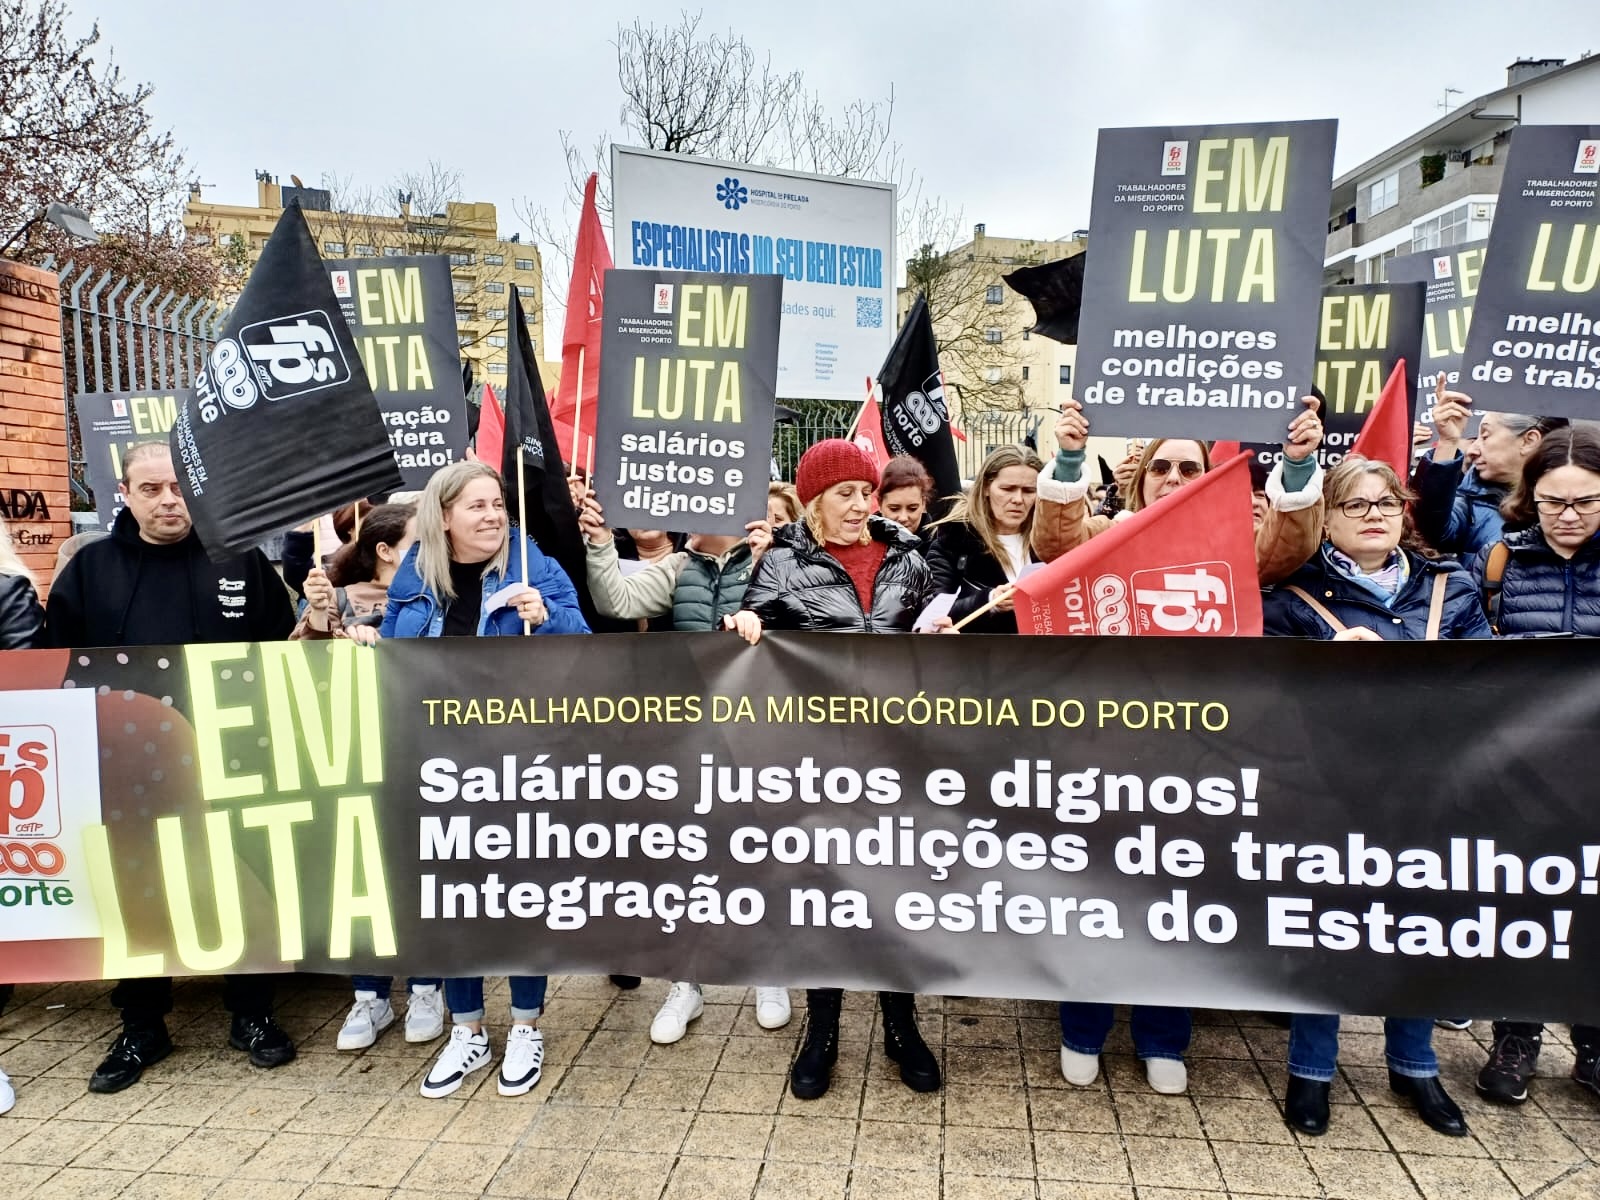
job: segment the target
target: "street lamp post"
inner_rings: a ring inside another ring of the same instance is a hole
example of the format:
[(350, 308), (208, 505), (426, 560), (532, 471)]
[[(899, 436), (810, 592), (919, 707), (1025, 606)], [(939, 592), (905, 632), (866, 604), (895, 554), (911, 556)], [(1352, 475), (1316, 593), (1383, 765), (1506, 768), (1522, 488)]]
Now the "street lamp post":
[(82, 242), (96, 243), (100, 240), (88, 213), (81, 208), (59, 202), (51, 202), (16, 231), (0, 250), (0, 257), (4, 255), (36, 225), (42, 221), (52, 224)]

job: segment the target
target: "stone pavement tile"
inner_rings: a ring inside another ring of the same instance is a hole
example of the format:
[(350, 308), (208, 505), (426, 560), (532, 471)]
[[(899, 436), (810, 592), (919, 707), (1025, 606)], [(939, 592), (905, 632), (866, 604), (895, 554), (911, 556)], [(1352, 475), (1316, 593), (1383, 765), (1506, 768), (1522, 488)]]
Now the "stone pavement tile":
[(1127, 1136), (1124, 1140), (1135, 1184), (1142, 1189), (1146, 1187), (1185, 1187), (1198, 1190), (1222, 1190), (1223, 1184), (1209, 1144), (1202, 1139), (1163, 1137)]
[(1472, 1132), (1490, 1155), (1500, 1160), (1521, 1159), (1577, 1164), (1584, 1160), (1584, 1151), (1562, 1129), (1555, 1121), (1523, 1106), (1515, 1110), (1498, 1109), (1471, 1113), (1469, 1119)]
[(695, 1116), (692, 1128), (681, 1144), (682, 1155), (706, 1158), (723, 1157), (764, 1159), (776, 1119), (767, 1115), (728, 1114), (702, 1112)]
[(1035, 1131), (1034, 1140), (1038, 1179), (1064, 1180), (1083, 1183), (1124, 1184), (1131, 1182), (1129, 1163), (1121, 1138), (1113, 1134), (1073, 1132)]
[(678, 1159), (663, 1194), (663, 1200), (751, 1200), (762, 1163), (754, 1159), (702, 1158), (685, 1155)]
[[(118, 1193), (117, 1200), (197, 1200), (208, 1195), (222, 1183), (222, 1177), (190, 1174), (172, 1174), (148, 1173), (136, 1177), (124, 1190)], [(386, 1196), (386, 1189), (379, 1194)]]
[(620, 1068), (573, 1066), (548, 1096), (548, 1102), (553, 1104), (615, 1107), (633, 1082), (636, 1072), (630, 1069)]
[(862, 1121), (858, 1130), (853, 1161), (853, 1166), (877, 1168), (899, 1171), (932, 1171), (936, 1176), (940, 1169), (941, 1131), (938, 1127), (884, 1122)]
[(1416, 1154), (1402, 1154), (1402, 1159), (1413, 1180), (1427, 1200), (1515, 1200), (1521, 1194), (1511, 1180), (1491, 1162)]
[[(1508, 1175), (1522, 1196), (1533, 1195), (1570, 1175), (1589, 1170), (1589, 1164), (1578, 1166), (1565, 1163), (1542, 1162), (1526, 1160), (1504, 1160), (1499, 1163), (1500, 1168)], [(1597, 1191), (1600, 1191), (1600, 1178), (1596, 1178)]]
[[(1340, 1073), (1349, 1083), (1357, 1100), (1373, 1108), (1396, 1108), (1406, 1103), (1389, 1088), (1387, 1068), (1379, 1066), (1343, 1065)], [(1454, 1086), (1455, 1098), (1459, 1103), (1463, 1098), (1462, 1093), (1470, 1091), (1470, 1087)], [(1447, 1091), (1453, 1086), (1454, 1080), (1446, 1080)]]
[(673, 1156), (600, 1151), (592, 1155), (572, 1193), (572, 1200), (657, 1200), (664, 1186), (674, 1163)]
[(286, 1180), (269, 1181), (235, 1178), (225, 1180), (206, 1200), (295, 1200), (303, 1194), (307, 1185), (302, 1182)]
[[(812, 1100), (803, 1100), (794, 1096), (787, 1086), (787, 1076), (773, 1076), (784, 1084), (780, 1102), (780, 1112), (784, 1114), (857, 1119), (861, 1113), (865, 1090), (870, 1086), (890, 1086), (886, 1084), (878, 1085), (864, 1080), (859, 1061), (834, 1067), (830, 1090), (822, 1097)], [(899, 1088), (899, 1081), (892, 1085)]]
[[(1059, 1038), (1056, 1045), (1051, 1049), (1024, 1048), (1022, 1055), (1023, 1063), (1023, 1082), (1031, 1088), (1064, 1089), (1074, 1086), (1067, 1083), (1060, 1072)], [(1018, 1081), (1013, 1079), (998, 1081), (1004, 1083)]]
[(1141, 1200), (1221, 1200), (1227, 1193), (1186, 1188), (1140, 1187), (1137, 1192)]
[(156, 1172), (179, 1175), (208, 1175), (226, 1178), (232, 1175), (270, 1139), (271, 1135), (268, 1131), (237, 1130), (200, 1128), (195, 1130), (158, 1160), (151, 1169)]
[(793, 1046), (787, 1039), (768, 1036), (750, 1037), (728, 1036), (718, 1066), (722, 1070), (763, 1073), (787, 1073), (792, 1062)]
[(1118, 1133), (1116, 1113), (1108, 1093), (1098, 1088), (1083, 1089), (1069, 1087), (1062, 1089), (1027, 1089), (1034, 1130), (1063, 1130), (1094, 1133)]
[(51, 1200), (110, 1200), (139, 1177), (136, 1172), (91, 1168), (65, 1167), (36, 1188), (34, 1195)]
[[(455, 1117), (434, 1141), (441, 1146), (480, 1146), (506, 1149), (521, 1142), (526, 1132), (543, 1111), (543, 1105), (533, 1098), (535, 1093), (520, 1097), (500, 1097), (492, 1080), (475, 1098), (461, 1105)], [(603, 1121), (606, 1117), (599, 1115), (597, 1119)]]
[(1115, 1096), (1114, 1105), (1123, 1134), (1169, 1137), (1198, 1138), (1203, 1136), (1194, 1101), (1185, 1095), (1167, 1096), (1146, 1091), (1141, 1094), (1123, 1094)]
[[(217, 1112), (221, 1106), (239, 1094), (240, 1088), (227, 1086), (219, 1087), (200, 1084), (176, 1084), (165, 1087), (146, 1104), (125, 1119), (131, 1123), (199, 1126)], [(86, 1095), (86, 1099), (97, 1100), (103, 1097)], [(130, 1092), (140, 1090), (133, 1087)]]
[(771, 1161), (828, 1164), (848, 1164), (852, 1161), (857, 1129), (857, 1121), (830, 1117), (779, 1115), (768, 1149), (768, 1157)]
[(1600, 1195), (1600, 1168), (1590, 1167), (1567, 1176), (1555, 1183), (1546, 1190), (1538, 1194), (1538, 1200), (1592, 1200), (1596, 1195)]
[(638, 992), (618, 999), (604, 1011), (598, 1026), (604, 1030), (633, 1032), (648, 1041), (648, 1032), (661, 1000), (657, 995), (647, 999), (638, 998)]
[[(119, 1123), (127, 1121), (145, 1108), (162, 1099), (173, 1085), (152, 1083), (142, 1079), (139, 1084), (117, 1093), (97, 1094), (83, 1090), (78, 1098), (61, 1109), (58, 1116), (70, 1120), (95, 1120)], [(156, 1124), (182, 1123), (157, 1120)]]
[[(654, 1048), (648, 1038), (641, 1038), (634, 1032), (598, 1030), (577, 1050), (572, 1061), (587, 1066), (614, 1067), (636, 1069), (644, 1061), (647, 1051)], [(706, 1039), (686, 1037), (685, 1043), (705, 1043)], [(577, 1039), (561, 1038), (562, 1043), (572, 1044)], [(659, 1049), (672, 1049), (676, 1047), (659, 1047)]]
[(1271, 1101), (1237, 1099), (1217, 1097), (1198, 1097), (1195, 1102), (1205, 1137), (1214, 1142), (1241, 1142), (1257, 1145), (1266, 1144), (1293, 1145), (1295, 1137), (1284, 1123), (1279, 1107)]
[(45, 1119), (50, 1118), (86, 1095), (87, 1078), (26, 1078), (12, 1068), (8, 1058), (6, 1068), (13, 1078), (17, 1098), (15, 1106), (6, 1119)]
[(943, 1169), (946, 1173), (973, 1176), (1005, 1176), (1031, 1179), (1035, 1174), (1032, 1142), (1026, 1127), (1013, 1129), (964, 1127), (956, 1126), (945, 1129)]
[[(1600, 1161), (1600, 1121), (1565, 1117), (1555, 1117), (1556, 1124), (1591, 1160)], [(21, 1095), (19, 1091), (19, 1110), (21, 1106)]]
[(499, 1170), (509, 1154), (507, 1147), (499, 1145), (455, 1144), (437, 1143), (425, 1151), (402, 1180), (403, 1186), (408, 1189), (440, 1192), (465, 1191), (477, 1194), (483, 1191)]
[(646, 1067), (639, 1070), (621, 1101), (623, 1108), (696, 1111), (710, 1083), (712, 1072), (708, 1069), (684, 1071), (657, 1069)]
[(284, 1127), (288, 1130), (296, 1132), (356, 1135), (365, 1132), (365, 1128), (385, 1105), (388, 1098), (381, 1096), (328, 1093), (315, 1096), (310, 1102), (297, 1111)]
[[(29, 1039), (8, 1051), (5, 1062), (8, 1073), (15, 1077), (25, 1078), (42, 1076), (74, 1055), (87, 1052), (69, 1043)], [(90, 1063), (82, 1078), (86, 1081), (99, 1059), (94, 1063)], [(99, 1054), (103, 1058), (105, 1048), (99, 1047)]]
[[(418, 1078), (431, 1062), (433, 1054), (418, 1056), (389, 1057), (360, 1055), (318, 1055), (318, 1076), (303, 1084), (325, 1092), (389, 1095)], [(335, 1064), (343, 1068), (336, 1074), (329, 1074)], [(501, 1047), (497, 1040), (495, 1047), (497, 1055)]]
[(387, 1101), (370, 1120), (362, 1132), (369, 1136), (407, 1138), (422, 1141), (432, 1141), (445, 1129), (458, 1114), (462, 1102), (454, 1102), (449, 1099), (429, 1099), (414, 1094), (395, 1096)]
[[(550, 1004), (540, 1020), (540, 1026), (548, 1031), (574, 1031), (570, 1036), (576, 1037), (586, 1033), (600, 1025), (610, 1005), (610, 1001), (561, 999)], [(648, 1030), (648, 1022), (644, 1028)]]
[[(688, 1110), (616, 1110), (594, 1147), (601, 1150), (648, 1154), (677, 1154), (697, 1115)], [(551, 1111), (572, 1113), (583, 1111), (576, 1109)]]
[[(1449, 1157), (1488, 1158), (1488, 1152), (1474, 1136), (1453, 1137), (1434, 1132), (1409, 1106), (1405, 1108), (1374, 1108), (1369, 1110), (1392, 1148), (1397, 1151)], [(1468, 1114), (1468, 1123), (1470, 1128), (1472, 1117)]]
[(1187, 1059), (1208, 1058), (1217, 1058), (1243, 1060), (1251, 1057), (1250, 1047), (1241, 1031), (1230, 1027), (1197, 1027), (1194, 1031), (1190, 1046), (1185, 1055)]
[(576, 1183), (589, 1159), (588, 1151), (568, 1151), (540, 1148), (523, 1148), (514, 1151), (504, 1162), (486, 1190), (486, 1195), (492, 1197), (510, 1197), (519, 1200), (565, 1200)]
[(1238, 1143), (1219, 1143), (1212, 1146), (1228, 1191), (1233, 1195), (1257, 1195), (1275, 1197), (1321, 1197), (1322, 1187), (1299, 1148), (1294, 1146), (1267, 1146)]
[(1367, 1150), (1391, 1153), (1391, 1146), (1373, 1118), (1373, 1111), (1356, 1104), (1336, 1104), (1330, 1106), (1329, 1128), (1324, 1135), (1313, 1137), (1297, 1132), (1291, 1136), (1303, 1147), (1318, 1146), (1324, 1148)]
[(316, 1096), (313, 1091), (261, 1090), (252, 1089), (238, 1092), (220, 1106), (204, 1121), (208, 1127), (266, 1130), (280, 1130), (295, 1114)]
[(992, 1175), (972, 1176), (953, 1174), (947, 1170), (944, 1176), (944, 1200), (1035, 1200), (1035, 1181), (1031, 1178), (1010, 1178)]
[(781, 1075), (760, 1075), (737, 1071), (719, 1071), (711, 1077), (711, 1084), (700, 1101), (700, 1111), (709, 1112), (775, 1113), (789, 1085), (788, 1077)]
[[(945, 1122), (951, 1125), (1014, 1129), (1026, 1129), (1028, 1124), (1028, 1102), (1026, 1089), (1020, 1086), (974, 1086), (950, 1085), (944, 1089)], [(870, 1095), (863, 1109), (863, 1118), (874, 1117)], [(938, 1121), (937, 1109), (933, 1108), (933, 1123)], [(906, 1090), (905, 1095), (915, 1095)]]
[(797, 1039), (803, 1024), (805, 1002), (803, 990), (790, 989), (791, 1018), (788, 1024), (773, 1030), (764, 1029), (759, 1023), (753, 1003), (739, 1008), (734, 1022), (728, 1032), (736, 1035), (773, 1037), (785, 1040)]
[[(1269, 1026), (1265, 1027), (1244, 1027), (1239, 1031), (1250, 1051), (1258, 1060), (1269, 1062), (1281, 1062), (1286, 1061), (1289, 1034), (1287, 1030)], [(1340, 1049), (1341, 1057), (1352, 1062), (1366, 1062), (1370, 1059), (1351, 1050), (1352, 1036), (1347, 1027), (1342, 1032)]]
[(1135, 1200), (1135, 1190), (1129, 1185), (1114, 1185), (1066, 1181), (1040, 1180), (1038, 1185), (1040, 1200)]
[(379, 1186), (390, 1188), (398, 1186), (426, 1148), (425, 1144), (414, 1140), (376, 1137), (354, 1137), (318, 1177), (318, 1183)]
[[(946, 1081), (954, 1085), (1015, 1085), (1024, 1079), (1024, 1070), (1018, 1048), (974, 1047), (953, 1046), (946, 1050), (944, 1068)], [(1057, 1075), (1059, 1079), (1059, 1053), (1056, 1057)]]
[(4, 1177), (6, 1194), (11, 1198), (25, 1197), (31, 1194), (38, 1195), (37, 1189), (58, 1173), (59, 1168), (53, 1166), (37, 1165), (7, 1164), (1, 1173)]
[(353, 1185), (346, 1183), (318, 1182), (307, 1188), (301, 1195), (300, 1200), (387, 1200), (392, 1193), (389, 1187)]
[[(700, 1036), (697, 1028), (691, 1025), (690, 1033), (678, 1042), (666, 1045), (655, 1045), (645, 1038), (641, 1047), (637, 1035), (629, 1033), (606, 1034), (607, 1037), (627, 1038), (635, 1054), (631, 1057), (619, 1052), (615, 1062), (602, 1062), (586, 1053), (579, 1060), (585, 1065), (638, 1066), (642, 1064), (655, 1068), (684, 1070), (716, 1068), (723, 1052), (725, 1038), (720, 1036)], [(596, 1040), (603, 1035), (596, 1033)]]
[(252, 1159), (239, 1169), (237, 1178), (272, 1181), (280, 1180), (312, 1182), (351, 1140), (344, 1135), (324, 1135), (278, 1132)]
[(846, 1195), (849, 1178), (849, 1168), (839, 1165), (769, 1162), (763, 1165), (755, 1193), (755, 1200), (839, 1200)]
[(856, 1167), (850, 1173), (850, 1200), (939, 1200), (939, 1171), (895, 1171), (882, 1167)]
[(149, 1169), (155, 1162), (180, 1143), (193, 1131), (190, 1127), (124, 1125), (115, 1127), (99, 1138), (73, 1161), (77, 1166), (141, 1172)]
[(939, 1124), (945, 1108), (940, 1092), (926, 1093), (915, 1092), (904, 1086), (896, 1075), (892, 1080), (865, 1088), (861, 1103), (861, 1115), (863, 1119), (904, 1122), (918, 1124)]
[[(53, 1008), (42, 1004), (21, 1004), (7, 1010), (1, 1019), (6, 1037), (22, 1041), (37, 1039), (77, 1041), (91, 1040), (83, 1033), (68, 1033), (64, 1038), (58, 1035), (48, 1036), (52, 1030), (71, 1020), (76, 1014), (83, 1011), (96, 1012), (96, 1010), (83, 1010), (72, 1007)], [(110, 1010), (98, 1010), (104, 1016), (112, 1016), (113, 1029), (120, 1022)]]
[(1531, 1093), (1533, 1099), (1546, 1114), (1558, 1118), (1593, 1119), (1600, 1118), (1600, 1103), (1593, 1094), (1573, 1083), (1568, 1078), (1539, 1078), (1533, 1085)]
[(72, 1121), (56, 1119), (47, 1121), (0, 1152), (0, 1161), (31, 1165), (66, 1166), (86, 1148), (109, 1134), (116, 1126), (106, 1122)]
[[(945, 1018), (944, 1041), (947, 1046), (1016, 1047), (1020, 1042), (1017, 1018), (1007, 1016), (951, 1015)], [(924, 1037), (932, 1046), (937, 1026), (930, 1027), (933, 1017), (921, 1017), (920, 1022)]]
[(713, 1003), (708, 999), (700, 1017), (696, 1019), (691, 1028), (701, 1036), (714, 1037), (723, 1037), (732, 1032), (741, 1009), (738, 1005)]
[[(547, 1106), (540, 1109), (530, 1122), (518, 1144), (527, 1147), (567, 1151), (589, 1151), (596, 1146), (607, 1127), (607, 1119), (604, 1115), (576, 1107)], [(422, 1101), (427, 1104), (436, 1102)]]
[(1059, 1023), (1057, 1019), (1040, 1020), (1023, 1018), (1018, 1021), (1022, 1046), (1031, 1049), (1056, 1050), (1060, 1045), (1060, 1032)]
[[(28, 1118), (20, 1118), (9, 1114), (6, 1119), (0, 1122), (0, 1152), (44, 1123), (40, 1120)], [(5, 1161), (4, 1155), (0, 1153), (0, 1161)]]
[(1415, 1200), (1419, 1195), (1397, 1156), (1387, 1152), (1307, 1146), (1304, 1151), (1329, 1200)]

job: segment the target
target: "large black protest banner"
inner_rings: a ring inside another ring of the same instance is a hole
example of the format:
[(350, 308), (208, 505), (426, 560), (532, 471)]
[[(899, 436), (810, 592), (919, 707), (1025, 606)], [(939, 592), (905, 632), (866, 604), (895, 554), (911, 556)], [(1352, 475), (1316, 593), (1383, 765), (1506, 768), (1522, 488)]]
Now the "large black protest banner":
[(1573, 418), (1600, 418), (1600, 179), (1600, 124), (1581, 126), (1521, 126), (1513, 131), (1472, 327), (1463, 364), (1468, 381), (1465, 388), (1484, 409)]
[(243, 553), (270, 535), (363, 497), (403, 488), (381, 415), (353, 340), (298, 204), (286, 207), (190, 394), (183, 399), (169, 437), (178, 476), (195, 528), (209, 554), (220, 559)]
[(1246, 441), (1278, 441), (1312, 380), (1336, 121), (1100, 130), (1092, 205), (1093, 250), (1085, 264), (1077, 360), (1080, 386), (1075, 391), (1096, 434), (1181, 436)]
[(324, 264), (386, 423), (394, 455), (407, 489), (421, 490), (436, 470), (463, 458), (467, 441), (466, 406), (449, 261), (445, 254), (364, 259), (326, 259)]
[(80, 393), (71, 399), (78, 425), (85, 482), (94, 495), (97, 519), (101, 527), (108, 530), (124, 505), (118, 486), (122, 476), (122, 459), (127, 449), (142, 442), (165, 442), (176, 419), (178, 395), (172, 391)]
[[(0, 814), (1, 977), (11, 980), (279, 969), (463, 974), (619, 970), (704, 979), (1273, 1009), (1580, 1019), (1600, 1017), (1591, 969), (1600, 945), (1600, 822), (1581, 745), (1600, 718), (1600, 644), (1423, 643), (1373, 649), (1275, 639), (1250, 643), (1081, 639), (1047, 656), (1023, 641), (775, 635), (753, 649), (731, 638), (671, 636), (383, 642), (373, 651), (344, 642), (20, 652), (0, 656), (0, 723), (11, 787)], [(1427, 678), (1427, 705), (1395, 704), (1396, 679)], [(1421, 746), (1430, 769), (1409, 771), (1405, 748)]]
[(781, 276), (659, 271), (607, 270), (606, 275), (593, 485), (609, 522), (617, 527), (668, 528), (704, 533), (743, 534), (746, 523), (764, 518), (774, 415), (783, 280)]
[[(1391, 283), (1425, 283), (1423, 339), (1417, 374), (1417, 387), (1421, 404), (1417, 419), (1432, 425), (1432, 398), (1441, 373), (1448, 388), (1462, 390), (1462, 366), (1489, 242), (1478, 240), (1395, 258), (1386, 265), (1386, 276)], [(1468, 428), (1469, 435), (1476, 430), (1476, 417)]]

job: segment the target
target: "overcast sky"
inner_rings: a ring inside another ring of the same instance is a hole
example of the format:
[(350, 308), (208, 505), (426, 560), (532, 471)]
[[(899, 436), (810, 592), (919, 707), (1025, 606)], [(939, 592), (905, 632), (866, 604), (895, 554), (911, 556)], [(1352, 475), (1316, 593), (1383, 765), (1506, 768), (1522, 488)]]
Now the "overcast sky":
[[(1095, 131), (1101, 126), (1333, 117), (1340, 121), (1336, 170), (1341, 172), (1437, 118), (1447, 86), (1462, 89), (1457, 102), (1501, 87), (1515, 57), (1575, 57), (1600, 47), (1600, 5), (1591, 0), (1395, 0), (1308, 4), (1293, 0), (921, 0), (806, 0), (801, 4), (705, 1), (705, 27), (735, 30), (782, 69), (800, 68), (826, 102), (895, 95), (894, 134), (929, 189), (998, 236), (1055, 237), (1088, 223)], [(254, 204), (256, 168), (315, 184), (327, 172), (381, 188), (397, 173), (435, 159), (464, 173), (465, 198), (496, 201), (503, 235), (522, 229), (513, 202), (560, 204), (565, 180), (558, 132), (571, 130), (585, 143), (617, 124), (615, 27), (640, 15), (671, 24), (677, 6), (535, 0), (334, 0), (314, 5), (202, 0), (72, 0), (79, 25), (95, 19), (128, 76), (155, 86), (154, 111), (182, 143), (210, 201)]]

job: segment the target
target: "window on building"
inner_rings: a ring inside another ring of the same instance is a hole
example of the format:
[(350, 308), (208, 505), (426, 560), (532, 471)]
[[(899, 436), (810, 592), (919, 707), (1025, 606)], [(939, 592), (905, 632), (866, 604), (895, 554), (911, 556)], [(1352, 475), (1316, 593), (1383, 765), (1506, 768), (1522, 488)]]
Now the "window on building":
[(1030, 340), (1031, 331), (1025, 328), (1022, 333), (1022, 340), (1026, 341)]
[(1062, 385), (1070, 385), (1072, 381), (1072, 366), (1069, 364), (1062, 364), (1059, 368), (1059, 383)]
[(388, 257), (399, 257), (404, 255), (404, 248), (389, 246), (385, 246), (382, 251), (383, 256)]
[(212, 238), (208, 235), (201, 233), (193, 233), (188, 236), (192, 242), (197, 245), (203, 246), (211, 244)]
[(354, 254), (358, 257), (376, 257), (377, 251), (373, 245), (367, 244), (354, 244)]
[(489, 344), (494, 347), (503, 348), (507, 346), (507, 337), (499, 335), (491, 335), (488, 339)]
[(496, 294), (505, 294), (506, 286), (503, 282), (493, 281), (484, 285), (485, 291)]
[(489, 363), (486, 368), (488, 373), (494, 375), (505, 375), (507, 370), (506, 364), (500, 363)]
[(507, 312), (506, 308), (489, 308), (485, 313), (486, 318), (492, 321), (506, 320)]
[(472, 311), (467, 309), (457, 308), (455, 311), (455, 315), (458, 322), (470, 322), (476, 319)]
[(1402, 245), (1387, 250), (1366, 260), (1363, 265), (1365, 269), (1365, 283), (1382, 283), (1387, 282), (1387, 266), (1390, 261), (1403, 253), (1408, 253), (1410, 248)]
[(474, 339), (471, 334), (458, 334), (458, 344), (461, 346), (467, 346), (473, 343)]
[(474, 257), (472, 253), (468, 252), (453, 252), (449, 254), (450, 265), (454, 267), (469, 266), (473, 265)]
[(345, 255), (345, 243), (341, 241), (324, 242), (324, 253), (333, 255), (340, 256)]
[(503, 266), (504, 262), (504, 255), (495, 253), (485, 253), (483, 260), (485, 265), (496, 266)]
[(1028, 381), (1030, 377), (1030, 366), (1024, 365), (1021, 369), (1021, 377), (1024, 382)]
[(990, 344), (997, 344), (1001, 343), (1003, 335), (1002, 330), (998, 327), (991, 326), (986, 328), (984, 333), (985, 341)]
[(514, 266), (516, 270), (523, 271), (532, 271), (534, 268), (534, 263), (532, 259), (527, 259), (519, 258), (514, 260)]
[(1433, 218), (1419, 222), (1413, 226), (1412, 251), (1416, 252), (1432, 250), (1469, 240), (1468, 229), (1470, 218), (1470, 204), (1461, 204)]
[(518, 295), (524, 299), (532, 299), (535, 294), (535, 290), (532, 286), (519, 284), (516, 288)]
[(1368, 216), (1375, 215), (1395, 206), (1398, 202), (1399, 171), (1395, 171), (1373, 182), (1369, 187), (1369, 197)]
[(986, 290), (986, 303), (997, 305), (1003, 303), (1004, 297), (1004, 290), (1003, 285), (989, 285)]
[(986, 382), (993, 384), (1000, 383), (1003, 375), (1002, 367), (992, 367), (986, 368), (985, 373)]
[(452, 279), (452, 288), (454, 295), (459, 297), (469, 294), (473, 289), (472, 281)]

